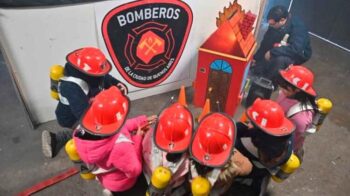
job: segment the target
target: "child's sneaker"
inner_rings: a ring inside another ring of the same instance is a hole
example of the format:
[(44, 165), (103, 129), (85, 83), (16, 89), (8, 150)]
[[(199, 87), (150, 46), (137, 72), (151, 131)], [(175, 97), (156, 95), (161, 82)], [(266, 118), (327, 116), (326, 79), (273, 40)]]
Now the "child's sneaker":
[(102, 191), (103, 195), (104, 196), (113, 196), (113, 194), (110, 190), (106, 189), (103, 189), (103, 193)]
[(63, 131), (56, 134), (48, 131), (46, 130), (45, 129), (42, 133), (42, 151), (45, 157), (52, 158), (57, 155), (61, 148), (65, 145), (68, 140), (72, 138), (72, 137), (71, 133), (67, 131)]

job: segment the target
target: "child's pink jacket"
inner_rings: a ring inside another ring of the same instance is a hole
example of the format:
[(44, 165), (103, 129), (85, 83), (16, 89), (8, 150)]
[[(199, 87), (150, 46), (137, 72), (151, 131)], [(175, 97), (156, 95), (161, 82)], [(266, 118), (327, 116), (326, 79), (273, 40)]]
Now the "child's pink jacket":
[[(295, 124), (296, 127), (295, 132), (294, 143), (293, 148), (294, 152), (298, 152), (302, 149), (305, 139), (305, 134), (304, 134), (307, 129), (312, 122), (313, 114), (313, 113), (314, 112), (306, 110), (308, 111), (302, 111), (288, 118)], [(283, 109), (285, 113), (286, 114), (287, 114), (290, 108), (294, 105), (298, 103), (298, 101), (294, 99), (287, 98), (282, 92), (280, 92), (278, 97), (276, 101), (278, 102)]]
[[(103, 186), (110, 191), (122, 192), (133, 187), (138, 177), (142, 171), (142, 136), (136, 135), (131, 135), (131, 131), (137, 130), (138, 126), (143, 124), (148, 121), (146, 116), (140, 116), (135, 118), (127, 120), (118, 134), (112, 136), (105, 139), (97, 140), (84, 140), (74, 136), (73, 138), (79, 154), (82, 161), (90, 165), (94, 165), (102, 169), (109, 170), (115, 168), (115, 169), (106, 173), (97, 174), (97, 177)], [(119, 138), (118, 142), (115, 141)]]

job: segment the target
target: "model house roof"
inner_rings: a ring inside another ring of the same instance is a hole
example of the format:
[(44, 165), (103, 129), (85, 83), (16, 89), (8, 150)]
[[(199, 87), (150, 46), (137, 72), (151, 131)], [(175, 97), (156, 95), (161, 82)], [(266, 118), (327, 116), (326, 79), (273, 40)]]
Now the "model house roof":
[(217, 24), (218, 28), (204, 43), (201, 47), (205, 49), (221, 53), (228, 55), (236, 56), (246, 58), (255, 43), (255, 39), (252, 33), (254, 23), (256, 16), (252, 13), (250, 11), (246, 13), (236, 1), (227, 8), (225, 6), (223, 13), (219, 13), (219, 17), (217, 19)]

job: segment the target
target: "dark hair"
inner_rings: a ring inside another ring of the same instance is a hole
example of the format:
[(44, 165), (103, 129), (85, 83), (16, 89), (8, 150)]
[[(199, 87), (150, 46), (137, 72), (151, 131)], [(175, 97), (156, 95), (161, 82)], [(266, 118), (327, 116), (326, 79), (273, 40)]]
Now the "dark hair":
[(81, 128), (79, 129), (75, 132), (75, 136), (81, 139), (86, 140), (99, 140), (104, 139), (110, 136), (100, 136), (91, 134), (88, 132), (83, 129), (85, 128)]
[(282, 136), (273, 136), (266, 133), (257, 127), (253, 127), (255, 128), (252, 128), (253, 133), (252, 136), (252, 143), (270, 160), (280, 156), (286, 149), (287, 147), (288, 141), (292, 135)]
[(206, 166), (201, 164), (196, 161), (194, 161), (194, 164), (197, 171), (198, 175), (203, 176), (204, 176), (208, 173), (212, 171), (214, 168), (212, 167)]
[[(302, 107), (306, 107), (306, 106), (309, 102), (315, 111), (317, 108), (316, 101), (316, 97), (313, 96), (301, 90), (302, 91), (297, 92), (293, 97), (290, 97), (297, 100), (301, 103)], [(279, 76), (277, 80), (279, 86), (286, 89), (289, 88), (290, 88), (293, 90), (294, 90), (298, 88), (296, 87), (287, 81), (280, 75)]]
[(268, 13), (267, 18), (268, 20), (272, 19), (276, 22), (278, 22), (283, 18), (287, 18), (288, 16), (288, 11), (286, 7), (279, 5), (272, 7)]
[(166, 156), (167, 161), (175, 163), (176, 162), (180, 160), (182, 156), (182, 153), (167, 153)]
[(64, 71), (64, 75), (66, 76), (70, 76), (82, 79), (83, 80), (88, 83), (89, 87), (92, 88), (96, 88), (100, 86), (102, 84), (104, 77), (102, 76), (94, 77), (96, 76), (91, 76), (80, 71), (68, 62), (65, 65)]

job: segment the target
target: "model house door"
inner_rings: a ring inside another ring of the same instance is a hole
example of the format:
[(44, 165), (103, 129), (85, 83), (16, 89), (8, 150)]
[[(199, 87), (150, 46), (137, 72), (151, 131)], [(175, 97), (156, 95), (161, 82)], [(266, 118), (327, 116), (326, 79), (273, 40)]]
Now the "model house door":
[(206, 98), (209, 98), (210, 100), (211, 107), (211, 111), (224, 111), (225, 107), (231, 79), (232, 75), (232, 70), (231, 65), (227, 62), (223, 60), (216, 60), (212, 62), (210, 66), (209, 79), (208, 85), (207, 94)]

